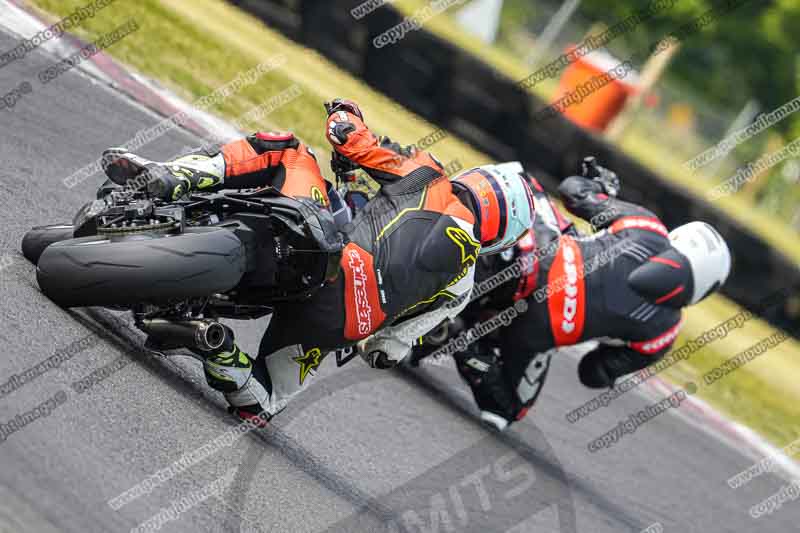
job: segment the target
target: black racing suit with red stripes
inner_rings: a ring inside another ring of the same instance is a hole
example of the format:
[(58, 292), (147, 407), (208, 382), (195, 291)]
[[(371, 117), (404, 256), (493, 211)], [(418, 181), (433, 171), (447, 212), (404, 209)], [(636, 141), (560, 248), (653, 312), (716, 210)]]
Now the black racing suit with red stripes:
[[(528, 303), (527, 310), (498, 332), (472, 344), (466, 351), (455, 355), (459, 370), (470, 385), (481, 409), (498, 414), (511, 421), (521, 418), (536, 398), (525, 393), (531, 386), (532, 361), (536, 356), (553, 348), (595, 340), (600, 344), (584, 356), (579, 365), (579, 379), (587, 387), (602, 388), (612, 386), (617, 378), (639, 370), (659, 360), (672, 346), (681, 324), (681, 311), (645, 300), (629, 286), (628, 277), (633, 270), (669, 246), (667, 230), (654, 214), (645, 208), (606, 195), (598, 182), (576, 175), (563, 181), (558, 190), (567, 210), (590, 223), (598, 231), (588, 236), (580, 236), (566, 224), (555, 208), (549, 212), (542, 188), (533, 180), (537, 205), (537, 215), (531, 238), (517, 246), (515, 257), (490, 256), (479, 262), (475, 290), (478, 295), (461, 315), (467, 324), (473, 324), (512, 305), (515, 300), (525, 298)], [(517, 260), (522, 266), (522, 275), (481, 296), (481, 288), (493, 284), (486, 282)], [(477, 357), (486, 364), (468, 365), (471, 357)], [(495, 347), (499, 349), (499, 358), (487, 356)]]

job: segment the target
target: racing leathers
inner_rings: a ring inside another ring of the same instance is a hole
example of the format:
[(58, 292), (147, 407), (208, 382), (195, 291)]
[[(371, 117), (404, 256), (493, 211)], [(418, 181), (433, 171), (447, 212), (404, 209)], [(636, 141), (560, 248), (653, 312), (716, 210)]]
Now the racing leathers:
[[(338, 276), (305, 300), (277, 303), (255, 361), (245, 354), (231, 341), (218, 353), (206, 354), (205, 371), (210, 386), (222, 391), (239, 416), (250, 419), (263, 411), (269, 418), (284, 408), (291, 398), (308, 384), (329, 352), (357, 344), (364, 357), (375, 367), (390, 366), (407, 355), (413, 341), (445, 319), (456, 315), (466, 304), (473, 282), (475, 265), (480, 248), (479, 229), (469, 195), (457, 196), (440, 163), (427, 153), (397, 149), (397, 145), (377, 139), (363, 123), (360, 114), (341, 109), (328, 116), (327, 132), (335, 151), (365, 171), (382, 186), (377, 193), (342, 230), (346, 238)], [(272, 184), (289, 195), (309, 197), (324, 205), (329, 201), (325, 184), (310, 151), (300, 144), (276, 150), (262, 143), (295, 138), (289, 135), (257, 134), (221, 148), (225, 169), (224, 180), (213, 186), (248, 187)], [(202, 177), (211, 171), (205, 166), (187, 183), (174, 183), (178, 195), (188, 189), (203, 189)], [(284, 162), (301, 161), (302, 165), (286, 166)], [(188, 161), (183, 166), (204, 166)], [(220, 154), (208, 153), (207, 157), (218, 158)]]
[[(586, 386), (596, 388), (611, 387), (617, 378), (639, 370), (659, 360), (672, 346), (681, 326), (681, 310), (645, 298), (630, 286), (629, 279), (632, 272), (670, 246), (667, 229), (651, 211), (609, 195), (602, 183), (585, 177), (573, 176), (561, 182), (559, 193), (567, 209), (573, 214), (590, 222), (597, 231), (590, 236), (581, 236), (563, 220), (556, 209), (547, 210), (543, 190), (533, 181), (537, 202), (537, 216), (530, 237), (519, 244), (513, 257), (509, 255), (483, 258), (479, 263), (475, 292), (478, 297), (467, 308), (460, 318), (469, 325), (511, 306), (517, 299), (526, 298), (527, 310), (494, 335), (474, 342), (465, 351), (454, 354), (459, 371), (468, 383), (482, 412), (510, 423), (523, 417), (540, 391), (542, 374), (547, 372), (550, 349), (596, 340), (599, 345), (582, 358), (578, 370), (580, 381)], [(497, 275), (515, 262), (520, 275), (509, 281)], [(456, 351), (451, 346), (438, 348), (440, 354)], [(493, 289), (481, 296), (482, 287)]]
[(329, 352), (358, 343), (358, 348), (374, 366), (388, 366), (408, 355), (414, 340), (434, 327), (442, 320), (456, 315), (466, 304), (473, 282), (475, 265), (480, 247), (474, 208), (465, 194), (460, 201), (438, 161), (424, 151), (400, 154), (374, 136), (358, 115), (346, 110), (337, 110), (328, 117), (328, 135), (335, 150), (367, 172), (382, 187), (344, 229), (348, 242), (343, 251), (340, 274), (336, 280), (319, 290), (308, 301), (279, 303), (263, 339), (251, 380), (227, 397), (232, 405), (249, 409), (259, 406), (271, 414), (277, 413), (307, 384)]
[[(409, 353), (413, 341), (449, 317), (457, 315), (467, 303), (480, 246), (480, 228), (471, 196), (450, 183), (440, 163), (428, 153), (402, 148), (386, 139), (379, 140), (366, 126), (356, 104), (335, 100), (326, 123), (327, 136), (337, 153), (368, 173), (382, 187), (342, 230), (345, 242), (338, 275), (306, 300), (277, 303), (255, 360), (239, 349), (229, 328), (225, 346), (212, 353), (203, 353), (207, 382), (225, 395), (236, 414), (254, 421), (277, 414), (297, 392), (305, 387), (329, 352), (357, 344), (365, 359), (376, 367), (391, 366)], [(155, 163), (121, 149), (107, 149), (103, 159), (107, 175), (121, 185), (147, 174), (146, 187), (165, 199), (176, 199), (191, 191), (272, 186), (288, 195), (311, 199), (326, 207), (335, 195), (323, 178), (313, 152), (289, 133), (256, 133), (246, 138), (211, 149), (203, 149), (169, 163)]]

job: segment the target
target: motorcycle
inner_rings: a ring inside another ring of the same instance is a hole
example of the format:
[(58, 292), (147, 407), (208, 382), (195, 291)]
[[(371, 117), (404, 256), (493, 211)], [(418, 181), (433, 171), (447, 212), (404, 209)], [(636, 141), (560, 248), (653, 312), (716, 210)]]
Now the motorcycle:
[(275, 302), (307, 299), (338, 272), (344, 241), (333, 215), (310, 200), (287, 197), (271, 187), (235, 192), (196, 193), (175, 201), (165, 201), (151, 195), (147, 187), (124, 186), (108, 180), (99, 187), (96, 199), (82, 206), (70, 224), (35, 227), (23, 237), (22, 252), (35, 265), (38, 284), (44, 294), (61, 307), (99, 306), (132, 312), (135, 326), (148, 335), (147, 345), (160, 350), (180, 348), (212, 350), (224, 345), (226, 332), (219, 319), (254, 319), (269, 315)]

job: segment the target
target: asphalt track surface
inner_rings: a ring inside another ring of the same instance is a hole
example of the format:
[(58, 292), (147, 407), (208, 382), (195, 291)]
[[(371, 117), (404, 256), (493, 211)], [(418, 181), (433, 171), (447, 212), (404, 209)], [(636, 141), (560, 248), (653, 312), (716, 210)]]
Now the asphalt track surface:
[[(226, 475), (228, 483), (221, 496), (183, 507), (177, 519), (163, 524), (162, 531), (346, 532), (350, 531), (595, 532), (637, 532), (657, 522), (668, 532), (796, 532), (800, 505), (790, 502), (771, 515), (754, 520), (748, 514), (749, 508), (780, 489), (784, 481), (767, 474), (734, 491), (725, 481), (752, 464), (752, 460), (666, 412), (610, 448), (590, 454), (587, 444), (651, 401), (631, 392), (573, 425), (564, 416), (594, 394), (578, 385), (573, 358), (556, 359), (546, 388), (535, 410), (511, 431), (498, 436), (479, 425), (465, 389), (450, 365), (412, 372), (377, 372), (356, 361), (338, 370), (328, 358), (314, 385), (266, 429), (248, 433), (229, 447), (179, 473), (116, 511), (106, 502), (237, 425), (225, 411), (222, 398), (206, 386), (197, 362), (188, 358), (158, 359), (136, 348), (142, 338), (104, 309), (61, 310), (38, 291), (34, 269), (18, 252), (23, 234), (34, 225), (69, 221), (78, 207), (93, 196), (99, 176), (68, 190), (61, 180), (99, 155), (105, 147), (126, 142), (142, 128), (155, 124), (158, 118), (82, 74), (71, 72), (42, 87), (35, 75), (53, 60), (38, 50), (0, 70), (0, 93), (4, 94), (28, 79), (34, 89), (11, 109), (0, 111), (0, 341), (0, 384), (83, 338), (85, 343), (64, 363), (0, 398), (0, 424), (52, 398), (63, 400), (52, 412), (0, 440), (0, 532), (128, 532), (169, 506)], [(198, 139), (175, 131), (141, 151), (153, 159), (169, 156)], [(247, 350), (256, 350), (264, 321), (234, 323), (240, 344)], [(121, 369), (80, 394), (73, 383), (116, 361)], [(10, 49), (14, 39), (0, 33), (0, 50)]]

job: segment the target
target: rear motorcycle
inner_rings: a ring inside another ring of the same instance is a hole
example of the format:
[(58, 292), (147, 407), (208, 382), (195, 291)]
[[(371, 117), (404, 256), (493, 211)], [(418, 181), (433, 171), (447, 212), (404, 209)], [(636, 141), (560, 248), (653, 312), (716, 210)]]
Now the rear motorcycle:
[(198, 193), (170, 203), (150, 196), (147, 190), (137, 190), (108, 181), (97, 190), (97, 199), (80, 208), (72, 223), (33, 228), (23, 239), (22, 250), (26, 258), (37, 266), (37, 281), (43, 293), (62, 307), (100, 306), (132, 312), (135, 326), (148, 335), (147, 347), (159, 350), (182, 348), (213, 350), (225, 344), (225, 329), (219, 322), (220, 318), (253, 319), (269, 315), (275, 302), (306, 299), (337, 273), (344, 239), (329, 211), (308, 200), (290, 198), (269, 187), (243, 192)]

